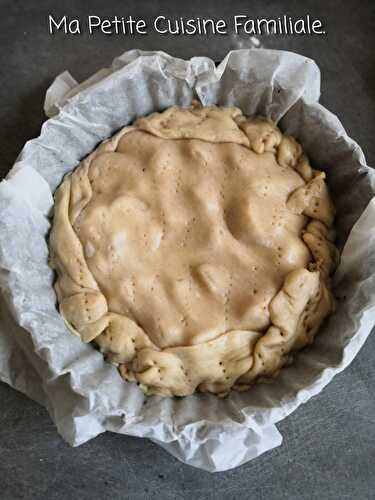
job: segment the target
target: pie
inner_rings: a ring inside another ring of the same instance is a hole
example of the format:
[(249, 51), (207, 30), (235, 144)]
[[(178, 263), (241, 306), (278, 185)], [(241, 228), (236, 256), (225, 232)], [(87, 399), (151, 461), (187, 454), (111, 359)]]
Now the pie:
[(275, 124), (262, 117), (245, 117), (237, 107), (202, 107), (195, 104), (188, 108), (172, 107), (139, 119), (104, 142), (65, 177), (55, 194), (54, 213), (50, 241), (50, 264), (57, 274), (55, 286), (60, 312), (69, 328), (85, 342), (94, 342), (109, 361), (115, 364), (124, 380), (137, 382), (146, 393), (167, 396), (185, 396), (201, 390), (226, 395), (230, 389), (245, 390), (257, 381), (273, 378), (285, 364), (290, 363), (294, 353), (312, 341), (324, 319), (334, 310), (335, 304), (330, 285), (330, 275), (337, 265), (338, 252), (334, 244), (333, 224), (335, 211), (325, 181), (325, 174), (312, 168), (299, 143), (292, 137), (283, 134)]

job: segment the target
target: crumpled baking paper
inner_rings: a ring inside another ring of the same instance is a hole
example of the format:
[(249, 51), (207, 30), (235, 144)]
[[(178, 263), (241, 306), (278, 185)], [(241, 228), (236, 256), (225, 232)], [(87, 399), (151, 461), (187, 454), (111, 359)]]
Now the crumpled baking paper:
[[(375, 174), (366, 164), (361, 148), (348, 137), (338, 119), (318, 103), (320, 91), (320, 71), (312, 60), (296, 54), (279, 51), (258, 49), (232, 51), (217, 68), (210, 58), (198, 57), (185, 61), (160, 52), (129, 51), (114, 60), (111, 67), (101, 71), (79, 87), (67, 71), (60, 75), (46, 93), (45, 111), (51, 118), (44, 123), (39, 137), (27, 143), (12, 170), (0, 185), (0, 379), (44, 405), (64, 439), (75, 447), (107, 430), (130, 435), (150, 438), (179, 459), (191, 465), (210, 471), (223, 471), (240, 465), (281, 444), (282, 438), (275, 424), (320, 391), (332, 378), (352, 361), (370, 333), (375, 316)], [(273, 384), (258, 384), (248, 392), (232, 393), (225, 400), (209, 394), (197, 394), (184, 398), (145, 397), (136, 385), (124, 382), (114, 367), (105, 361), (99, 352), (70, 333), (57, 311), (53, 286), (54, 276), (47, 264), (48, 252), (47, 241), (52, 195), (65, 173), (69, 171), (100, 142), (138, 117), (173, 105), (188, 106), (193, 98), (199, 98), (203, 104), (237, 105), (246, 115), (263, 114), (278, 122), (282, 129), (298, 138), (315, 166), (326, 173), (338, 212), (337, 220), (338, 244), (343, 251), (340, 265), (335, 276), (335, 287), (338, 300), (337, 310), (324, 325), (313, 346), (299, 353), (293, 365), (284, 369)]]

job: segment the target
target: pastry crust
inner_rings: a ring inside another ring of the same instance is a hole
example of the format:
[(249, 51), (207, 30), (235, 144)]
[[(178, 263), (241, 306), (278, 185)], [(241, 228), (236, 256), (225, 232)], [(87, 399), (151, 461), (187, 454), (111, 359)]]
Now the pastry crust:
[(140, 119), (103, 143), (66, 177), (56, 192), (53, 224), (50, 236), (50, 266), (57, 271), (56, 290), (60, 312), (70, 329), (86, 342), (94, 341), (109, 360), (119, 366), (120, 373), (126, 380), (137, 381), (147, 394), (186, 396), (198, 390), (225, 395), (232, 388), (244, 390), (259, 379), (274, 376), (291, 358), (293, 352), (311, 342), (322, 322), (334, 309), (329, 277), (337, 264), (338, 257), (333, 230), (334, 210), (322, 172), (314, 171), (297, 140), (283, 134), (272, 122), (260, 117), (247, 118), (235, 107), (195, 107), (188, 108), (173, 107)]

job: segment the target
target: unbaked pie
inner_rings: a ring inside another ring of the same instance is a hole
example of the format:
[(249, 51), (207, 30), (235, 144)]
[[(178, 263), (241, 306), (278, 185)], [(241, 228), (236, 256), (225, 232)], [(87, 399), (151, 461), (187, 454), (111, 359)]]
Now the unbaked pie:
[(335, 309), (329, 277), (339, 260), (333, 233), (334, 209), (326, 186), (324, 173), (312, 169), (298, 141), (282, 133), (272, 122), (260, 117), (247, 118), (235, 107), (200, 107), (196, 105), (189, 108), (174, 107), (139, 119), (103, 143), (65, 178), (55, 194), (53, 225), (50, 236), (50, 264), (57, 272), (56, 290), (60, 312), (70, 329), (86, 342), (94, 341), (127, 381), (136, 381), (147, 394), (186, 396), (197, 390), (226, 395), (230, 389), (247, 390), (256, 380), (273, 377), (291, 360), (293, 353), (312, 341), (322, 322)]

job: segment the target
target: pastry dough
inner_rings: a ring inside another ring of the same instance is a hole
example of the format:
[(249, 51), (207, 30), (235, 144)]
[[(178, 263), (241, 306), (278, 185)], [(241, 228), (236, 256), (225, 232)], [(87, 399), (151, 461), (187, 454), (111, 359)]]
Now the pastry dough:
[(225, 394), (232, 388), (244, 390), (259, 379), (275, 375), (291, 358), (293, 352), (311, 342), (321, 323), (334, 309), (329, 277), (338, 262), (332, 228), (334, 212), (323, 173), (313, 170), (298, 141), (285, 135), (271, 122), (259, 117), (247, 118), (235, 107), (193, 107), (184, 109), (176, 107), (139, 119), (102, 144), (65, 178), (55, 194), (54, 218), (50, 238), (50, 264), (57, 272), (56, 289), (60, 312), (70, 329), (86, 342), (94, 341), (109, 360), (116, 364), (125, 379), (138, 382), (147, 394), (186, 396), (197, 390)]

